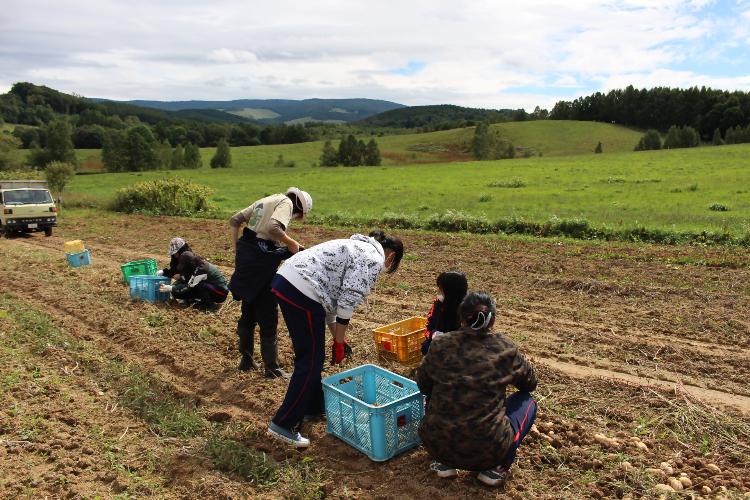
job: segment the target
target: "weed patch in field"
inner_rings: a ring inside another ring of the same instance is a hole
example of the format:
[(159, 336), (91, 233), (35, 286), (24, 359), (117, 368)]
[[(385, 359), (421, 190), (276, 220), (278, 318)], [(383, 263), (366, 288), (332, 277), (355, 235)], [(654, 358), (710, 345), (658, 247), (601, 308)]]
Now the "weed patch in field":
[(250, 482), (264, 488), (272, 488), (284, 498), (319, 499), (324, 498), (325, 472), (317, 466), (310, 457), (304, 457), (296, 463), (290, 461), (278, 462), (266, 454), (244, 444), (241, 435), (245, 434), (244, 430), (236, 426), (224, 426), (216, 425), (206, 440), (203, 451), (211, 460), (216, 469), (237, 475)]
[(510, 181), (495, 181), (488, 184), (488, 187), (497, 188), (522, 188), (527, 186), (526, 182), (520, 179), (514, 179)]
[(217, 427), (209, 436), (204, 445), (204, 451), (211, 459), (215, 467), (219, 470), (235, 474), (260, 486), (271, 486), (277, 484), (279, 477), (279, 466), (266, 454), (249, 448), (239, 441), (226, 435), (221, 428)]
[(699, 232), (653, 229), (638, 227), (617, 229), (604, 226), (596, 228), (586, 219), (565, 219), (554, 217), (543, 223), (514, 218), (491, 221), (483, 216), (475, 216), (459, 211), (449, 210), (424, 218), (400, 214), (385, 214), (381, 217), (356, 217), (340, 215), (313, 216), (309, 219), (316, 224), (361, 228), (366, 227), (386, 227), (396, 229), (423, 229), (442, 232), (465, 232), (483, 234), (527, 235), (538, 237), (565, 237), (575, 239), (638, 242), (674, 245), (679, 244), (750, 246), (750, 233), (743, 235), (737, 235), (727, 231), (703, 231)]
[(119, 361), (112, 361), (107, 368), (105, 373), (108, 384), (118, 394), (118, 398), (122, 404), (152, 426), (155, 432), (161, 435), (169, 437), (191, 437), (199, 434), (204, 430), (205, 421), (198, 411), (194, 403), (178, 398), (149, 375), (137, 367), (127, 365)]
[(724, 212), (729, 211), (729, 209), (726, 205), (717, 203), (713, 203), (707, 208), (712, 211)]

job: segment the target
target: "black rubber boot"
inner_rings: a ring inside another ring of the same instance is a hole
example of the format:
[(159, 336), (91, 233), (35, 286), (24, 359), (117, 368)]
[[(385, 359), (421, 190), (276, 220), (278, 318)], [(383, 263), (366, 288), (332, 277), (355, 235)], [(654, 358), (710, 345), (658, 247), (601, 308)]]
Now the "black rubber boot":
[(237, 334), (239, 338), (239, 351), (241, 354), (241, 360), (238, 369), (241, 371), (258, 370), (261, 366), (253, 359), (254, 347), (254, 328), (249, 328), (244, 326), (238, 325), (237, 330)]
[(261, 335), (260, 340), (260, 347), (263, 364), (266, 372), (274, 371), (280, 368), (278, 361), (278, 347), (276, 335), (267, 335), (265, 336)]

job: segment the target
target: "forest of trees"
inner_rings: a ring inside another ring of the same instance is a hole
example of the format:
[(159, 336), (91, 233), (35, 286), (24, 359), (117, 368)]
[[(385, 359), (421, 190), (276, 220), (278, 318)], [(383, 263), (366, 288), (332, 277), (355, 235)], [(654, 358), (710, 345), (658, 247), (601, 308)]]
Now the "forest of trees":
[(646, 129), (655, 129), (665, 133), (673, 125), (679, 127), (689, 126), (695, 129), (703, 140), (711, 141), (716, 129), (723, 135), (730, 129), (743, 128), (750, 124), (750, 93), (739, 91), (732, 92), (702, 87), (695, 87), (684, 89), (661, 87), (649, 89), (636, 89), (632, 85), (623, 89), (613, 90), (605, 94), (600, 92), (571, 101), (558, 101), (549, 114), (549, 119), (566, 120), (581, 120), (609, 122)]
[[(286, 144), (316, 140), (321, 133), (316, 129), (319, 125), (288, 124), (260, 125), (251, 122), (241, 123), (227, 123), (182, 119), (176, 117), (176, 113), (108, 101), (98, 102), (78, 96), (65, 94), (49, 88), (28, 83), (16, 83), (7, 94), (0, 95), (0, 121), (21, 125), (14, 130), (14, 136), (21, 140), (21, 148), (46, 147), (48, 139), (45, 126), (63, 117), (70, 125), (71, 139), (75, 148), (102, 149), (107, 135), (143, 126), (148, 127), (157, 142), (168, 141), (172, 146), (194, 144), (200, 147), (212, 147), (217, 145), (220, 139), (224, 139), (232, 146), (248, 146), (264, 144)], [(197, 110), (205, 114), (206, 110)]]
[(512, 110), (508, 109), (498, 110), (470, 108), (453, 105), (432, 105), (430, 106), (418, 106), (395, 109), (370, 117), (362, 121), (364, 125), (413, 129), (418, 129), (423, 132), (468, 127), (483, 122), (494, 123), (546, 118), (548, 112), (537, 107), (533, 113), (528, 113), (523, 109)]
[(329, 139), (325, 142), (321, 153), (320, 162), (321, 166), (328, 167), (341, 165), (348, 166), (375, 166), (380, 165), (382, 160), (378, 144), (375, 139), (371, 139), (367, 144), (362, 139), (358, 140), (352, 135), (349, 135), (340, 141), (338, 150), (335, 149)]

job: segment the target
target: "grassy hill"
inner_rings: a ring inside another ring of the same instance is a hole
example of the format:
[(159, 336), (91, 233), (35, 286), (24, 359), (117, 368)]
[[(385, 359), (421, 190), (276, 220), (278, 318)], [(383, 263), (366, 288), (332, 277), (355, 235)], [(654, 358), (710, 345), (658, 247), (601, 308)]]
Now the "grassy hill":
[[(280, 152), (287, 159), (316, 157), (318, 150), (316, 143), (298, 145), (238, 148), (233, 151), (235, 168), (225, 170), (200, 169), (196, 171), (158, 172), (77, 176), (70, 186), (71, 191), (102, 199), (109, 198), (116, 188), (144, 180), (175, 175), (211, 186), (215, 190), (214, 201), (226, 213), (242, 208), (258, 197), (296, 185), (310, 191), (315, 199), (315, 214), (319, 216), (342, 215), (349, 218), (380, 218), (387, 214), (401, 214), (418, 219), (452, 210), (493, 220), (511, 217), (543, 222), (553, 218), (584, 218), (594, 224), (616, 228), (645, 227), (669, 230), (729, 230), (742, 234), (747, 233), (750, 212), (750, 146), (744, 145), (644, 152), (628, 152), (597, 155), (591, 154), (480, 162), (466, 162), (420, 165), (346, 168), (310, 167), (308, 161), (300, 161), (295, 169), (270, 166)], [(708, 208), (715, 204), (725, 205), (729, 211), (716, 211)], [(202, 151), (206, 165), (213, 151), (207, 149)]]
[[(574, 121), (540, 121), (509, 122), (491, 125), (491, 129), (509, 140), (518, 148), (529, 148), (546, 156), (560, 156), (592, 153), (598, 141), (602, 141), (604, 153), (632, 151), (643, 133), (627, 128), (605, 123)], [(474, 132), (474, 127), (457, 129), (420, 134), (409, 134), (383, 137), (377, 139), (384, 157), (395, 164), (417, 163), (441, 161), (471, 160), (470, 147)]]
[[(546, 156), (584, 155), (592, 152), (598, 141), (602, 141), (605, 155), (615, 152), (631, 152), (642, 134), (624, 127), (594, 122), (558, 121), (528, 121), (496, 124), (491, 128), (510, 140), (518, 147), (532, 148)], [(470, 146), (474, 131), (473, 127), (436, 132), (376, 137), (383, 159), (383, 165), (400, 165), (471, 161)], [(311, 166), (318, 163), (323, 142), (309, 142), (296, 144), (267, 146), (239, 147), (231, 148), (235, 166), (242, 168), (262, 168), (272, 165), (280, 154), (286, 161), (296, 161), (297, 166)], [(78, 153), (79, 162), (87, 160), (93, 165), (100, 156), (97, 150), (84, 150)], [(207, 148), (204, 156), (210, 159), (213, 149)], [(370, 136), (361, 136), (366, 142)], [(19, 152), (21, 156), (27, 153)]]

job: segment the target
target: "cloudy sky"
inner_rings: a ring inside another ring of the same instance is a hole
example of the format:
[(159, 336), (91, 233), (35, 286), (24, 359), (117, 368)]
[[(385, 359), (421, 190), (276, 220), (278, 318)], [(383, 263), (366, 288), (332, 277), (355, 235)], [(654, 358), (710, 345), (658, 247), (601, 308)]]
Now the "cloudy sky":
[(257, 98), (362, 97), (386, 99), (410, 105), (445, 103), (492, 108), (551, 107), (555, 101), (633, 84), (640, 87), (705, 85), (727, 89), (750, 89), (750, 0), (530, 0), (526, 1), (474, 0), (380, 0), (254, 1), (135, 0), (28, 0), (6, 3), (0, 10), (0, 92), (6, 92), (15, 81), (27, 81), (86, 96), (119, 99), (157, 99), (161, 100)]

